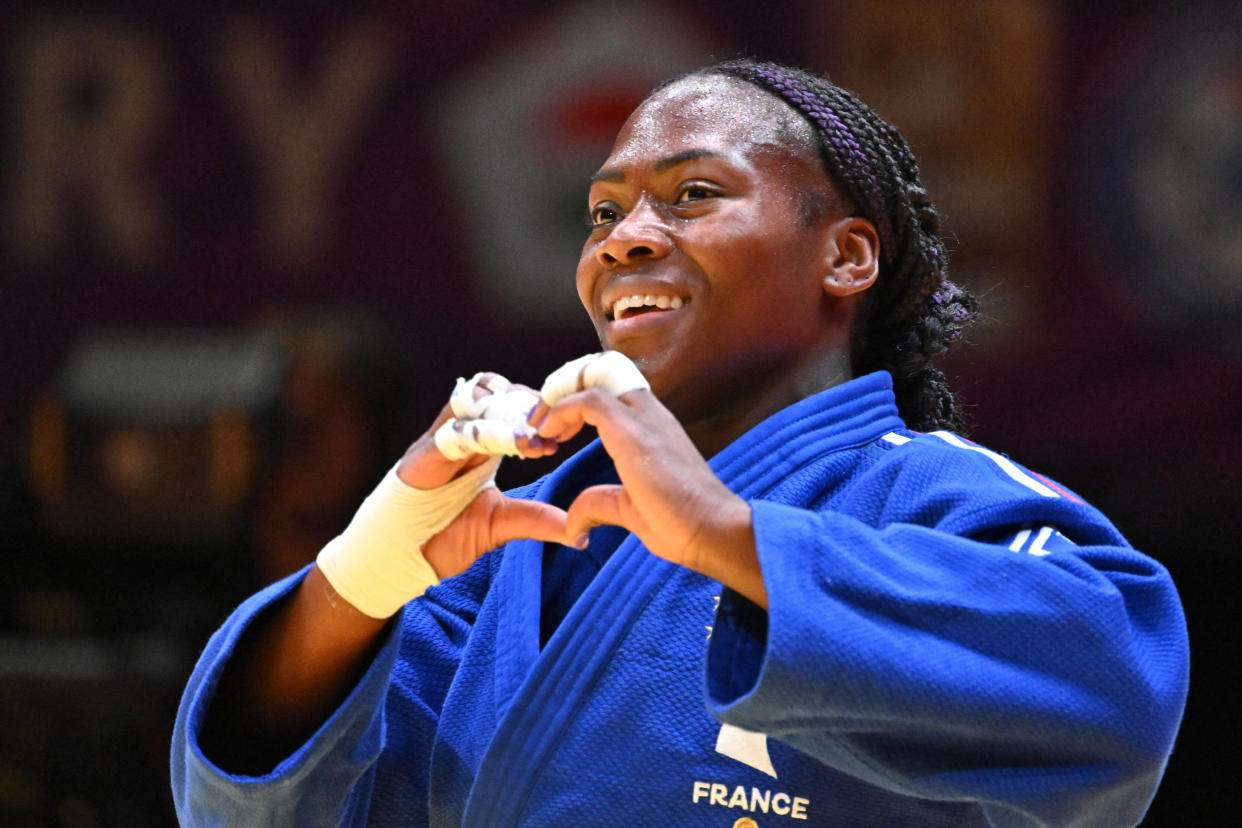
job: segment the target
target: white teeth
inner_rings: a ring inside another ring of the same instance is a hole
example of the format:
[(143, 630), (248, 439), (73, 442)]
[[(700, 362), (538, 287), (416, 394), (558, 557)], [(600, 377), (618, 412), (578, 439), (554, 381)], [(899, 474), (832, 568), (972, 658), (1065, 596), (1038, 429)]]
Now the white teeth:
[(612, 308), (612, 319), (619, 319), (625, 311), (632, 308), (651, 307), (662, 309), (680, 309), (684, 304), (684, 300), (679, 297), (670, 297), (666, 295), (646, 294), (647, 295), (634, 294), (629, 296), (622, 297), (614, 302)]

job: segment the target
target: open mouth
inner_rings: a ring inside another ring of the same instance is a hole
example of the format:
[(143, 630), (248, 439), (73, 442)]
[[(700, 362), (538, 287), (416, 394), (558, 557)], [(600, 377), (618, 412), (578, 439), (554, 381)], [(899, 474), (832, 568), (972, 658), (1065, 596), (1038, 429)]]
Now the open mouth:
[(606, 314), (608, 321), (619, 320), (645, 314), (680, 309), (685, 304), (685, 300), (677, 296), (650, 294), (636, 294), (616, 299)]

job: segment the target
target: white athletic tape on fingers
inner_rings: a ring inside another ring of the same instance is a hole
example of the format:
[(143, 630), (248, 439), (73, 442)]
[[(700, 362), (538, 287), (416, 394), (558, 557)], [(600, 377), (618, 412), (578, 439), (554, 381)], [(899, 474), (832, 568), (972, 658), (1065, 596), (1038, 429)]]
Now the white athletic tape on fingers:
[[(482, 385), (485, 374), (481, 371), (468, 380), (459, 377), (450, 398), (450, 407), (456, 417), (463, 419), (478, 419), (484, 417), (486, 409), (494, 398), (505, 395), (512, 384), (503, 376), (494, 374), (489, 378), (486, 385)], [(476, 400), (474, 392), (480, 385), (488, 393)]]
[(437, 448), (448, 460), (458, 460), (479, 454), (497, 456), (502, 455), (521, 456), (515, 441), (521, 436), (530, 437), (537, 432), (526, 423), (524, 418), (518, 421), (485, 419), (465, 420), (454, 419), (446, 422), (435, 432), (434, 439)]
[(496, 392), (477, 401), (478, 414), (474, 418), (490, 421), (500, 421), (507, 422), (519, 427), (524, 426), (529, 415), (541, 399), (532, 391), (524, 389), (515, 389), (502, 392)]
[(649, 383), (632, 361), (622, 353), (615, 351), (606, 351), (585, 356), (571, 361), (552, 372), (544, 382), (540, 395), (545, 403), (552, 405), (568, 395), (590, 388), (602, 388), (617, 397), (629, 391), (641, 389), (649, 390)]
[(344, 532), (327, 544), (317, 557), (317, 565), (337, 593), (361, 612), (373, 618), (388, 618), (440, 580), (421, 552), (424, 543), (448, 526), (481, 491), (494, 485), (494, 476), (500, 460), (493, 458), (444, 485), (430, 490), (414, 489), (400, 480), (394, 467), (365, 500)]
[(481, 372), (469, 380), (459, 379), (450, 399), (450, 407), (456, 417), (441, 426), (434, 435), (435, 445), (448, 460), (460, 460), (475, 454), (520, 456), (516, 443), (519, 437), (532, 437), (537, 432), (525, 421), (540, 399), (533, 392), (523, 389), (511, 389), (511, 382), (499, 375), (492, 375), (482, 387), (490, 393), (475, 399), (475, 389), (480, 386), (484, 376)]

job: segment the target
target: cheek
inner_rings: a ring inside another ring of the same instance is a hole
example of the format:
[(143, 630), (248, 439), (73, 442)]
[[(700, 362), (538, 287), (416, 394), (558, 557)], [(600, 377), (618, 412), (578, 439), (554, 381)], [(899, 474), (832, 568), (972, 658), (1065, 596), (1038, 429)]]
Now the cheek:
[(589, 315), (594, 319), (594, 309), (595, 265), (592, 245), (589, 241), (584, 248), (576, 270), (575, 280), (578, 297)]

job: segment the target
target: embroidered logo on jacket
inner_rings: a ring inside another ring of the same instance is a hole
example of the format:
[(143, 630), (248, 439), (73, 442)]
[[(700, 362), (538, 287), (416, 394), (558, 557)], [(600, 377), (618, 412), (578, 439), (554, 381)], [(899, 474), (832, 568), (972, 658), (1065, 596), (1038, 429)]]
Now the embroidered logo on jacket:
[(738, 785), (731, 787), (721, 782), (693, 781), (692, 803), (742, 810), (751, 813), (769, 813), (797, 820), (808, 820), (809, 799), (791, 795), (785, 792)]

